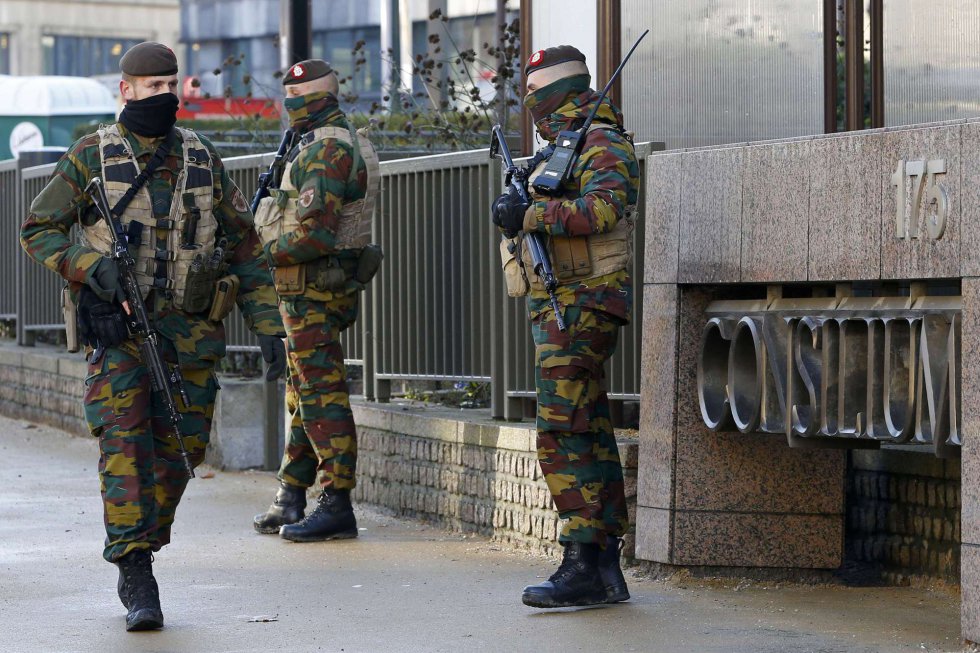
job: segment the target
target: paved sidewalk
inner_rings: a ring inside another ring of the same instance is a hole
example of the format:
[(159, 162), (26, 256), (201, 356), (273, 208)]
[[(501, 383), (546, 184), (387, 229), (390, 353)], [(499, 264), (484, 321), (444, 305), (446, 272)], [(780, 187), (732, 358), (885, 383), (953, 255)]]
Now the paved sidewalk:
[(96, 471), (98, 453), (94, 441), (0, 417), (0, 652), (185, 652), (282, 651), (286, 652), (489, 651), (801, 652), (960, 651), (958, 595), (913, 588), (847, 588), (631, 579), (632, 602), (618, 606), (548, 612), (531, 609), (520, 604), (521, 586), (552, 573), (554, 562), (502, 549), (488, 541), (388, 517), (359, 505), (357, 509), (362, 533), (358, 540), (315, 544), (293, 544), (252, 532), (251, 517), (268, 505), (276, 487), (272, 473), (213, 473), (201, 467), (180, 508), (172, 544), (157, 555), (156, 565), (167, 626), (162, 632), (129, 634), (124, 631), (124, 611), (115, 594), (116, 568), (101, 560), (102, 520)]

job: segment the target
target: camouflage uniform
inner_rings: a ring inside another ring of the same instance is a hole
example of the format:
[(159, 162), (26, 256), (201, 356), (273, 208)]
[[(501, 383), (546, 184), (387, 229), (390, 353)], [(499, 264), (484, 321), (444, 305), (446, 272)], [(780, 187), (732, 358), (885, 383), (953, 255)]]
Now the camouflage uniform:
[[(100, 472), (107, 536), (103, 556), (114, 562), (137, 548), (157, 551), (169, 541), (174, 514), (188, 479), (158, 396), (150, 390), (148, 373), (139, 356), (137, 344), (130, 340), (115, 348), (109, 348), (96, 360), (90, 355), (84, 402), (86, 418), (93, 436), (100, 437)], [(83, 191), (90, 179), (102, 175), (98, 134), (90, 134), (74, 144), (57, 165), (53, 177), (35, 199), (21, 231), (21, 245), (32, 258), (65, 277), (75, 295), (93, 274), (102, 257), (97, 252), (73, 241), (68, 232), (75, 223), (91, 224), (97, 217)], [(146, 300), (148, 312), (163, 341), (166, 361), (180, 364), (191, 405), (182, 409), (180, 428), (193, 466), (203, 462), (218, 384), (212, 369), (225, 352), (224, 323), (208, 321), (206, 315), (188, 314), (176, 308), (170, 292), (152, 289)], [(240, 277), (238, 304), (250, 329), (258, 335), (284, 336), (269, 273), (245, 198), (227, 174), (213, 146), (202, 138), (212, 162), (213, 210), (219, 237), (226, 238), (231, 255), (229, 272)], [(163, 162), (147, 183), (155, 218), (166, 219), (171, 205), (176, 181), (184, 161), (182, 140), (177, 137)], [(137, 136), (120, 124), (119, 131), (128, 141), (142, 169), (160, 144), (162, 139)], [(155, 235), (165, 243), (165, 231)]]
[[(336, 250), (336, 234), (342, 205), (364, 197), (367, 186), (367, 171), (362, 160), (352, 181), (353, 149), (349, 144), (335, 139), (325, 139), (291, 152), (290, 182), (298, 192), (298, 230), (285, 233), (266, 245), (267, 256), (274, 267), (307, 264), (307, 286), (300, 294), (281, 295), (279, 307), (287, 334), (287, 357), (289, 374), (287, 396), (290, 426), (279, 476), (280, 480), (292, 486), (311, 487), (318, 473), (323, 489), (349, 490), (354, 488), (357, 449), (355, 425), (350, 405), (340, 333), (353, 324), (357, 315), (360, 284), (353, 280), (359, 250)], [(300, 117), (298, 129), (306, 134), (321, 126), (336, 126), (348, 130), (348, 123), (333, 95), (312, 94), (303, 110), (289, 112), (292, 120)], [(328, 256), (337, 258), (345, 273), (346, 285), (339, 290), (318, 289), (312, 270)]]
[[(615, 351), (619, 327), (628, 323), (632, 304), (632, 282), (628, 269), (557, 286), (556, 294), (568, 329), (559, 333), (547, 292), (533, 286), (527, 303), (535, 346), (535, 374), (537, 394), (537, 448), (540, 467), (564, 524), (558, 541), (606, 544), (606, 535), (620, 537), (625, 533), (628, 522), (621, 463), (613, 431), (604, 380), (604, 364)], [(533, 203), (525, 215), (524, 229), (554, 236), (586, 236), (610, 232), (638, 196), (639, 170), (631, 142), (618, 130), (594, 127), (599, 123), (622, 128), (621, 113), (605, 99), (561, 199), (553, 198), (531, 191)], [(558, 110), (535, 123), (542, 137), (553, 142), (560, 130), (577, 128), (585, 119), (598, 96), (591, 91), (569, 94)]]

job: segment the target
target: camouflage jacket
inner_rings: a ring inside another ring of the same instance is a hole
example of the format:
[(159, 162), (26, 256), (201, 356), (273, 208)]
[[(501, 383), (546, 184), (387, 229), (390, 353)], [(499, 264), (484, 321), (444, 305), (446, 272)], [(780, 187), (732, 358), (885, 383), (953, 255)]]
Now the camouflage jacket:
[[(367, 169), (362, 160), (358, 166), (356, 181), (349, 183), (354, 158), (353, 149), (349, 144), (333, 139), (325, 139), (300, 150), (298, 144), (288, 155), (293, 162), (290, 171), (290, 180), (298, 194), (297, 218), (301, 224), (299, 229), (285, 234), (265, 246), (271, 262), (276, 267), (310, 262), (325, 256), (336, 254), (336, 233), (343, 204), (364, 198), (367, 187)], [(315, 128), (329, 125), (349, 129), (346, 117), (333, 99), (325, 109), (311, 115), (304, 127), (309, 136)], [(356, 252), (350, 251), (344, 255), (356, 259)]]
[[(525, 219), (525, 227), (551, 235), (576, 236), (609, 232), (623, 216), (627, 207), (637, 202), (639, 187), (639, 168), (632, 145), (622, 133), (612, 129), (595, 129), (589, 132), (562, 198), (554, 198), (538, 194), (531, 189), (533, 204)], [(579, 282), (559, 285), (556, 293), (562, 306), (575, 306), (606, 312), (628, 322), (632, 305), (632, 278), (627, 270)], [(576, 128), (586, 119), (598, 95), (591, 90), (573, 98), (549, 117), (537, 123), (538, 133), (552, 143), (561, 130)], [(622, 127), (622, 114), (606, 99), (600, 107), (593, 125), (601, 123)], [(529, 312), (532, 319), (552, 309), (546, 292), (532, 289), (528, 302)]]
[[(93, 177), (102, 176), (98, 133), (92, 133), (75, 142), (58, 163), (51, 179), (31, 204), (30, 212), (21, 229), (21, 245), (30, 257), (59, 274), (70, 283), (75, 293), (91, 277), (101, 258), (100, 254), (72, 239), (70, 229), (76, 223), (89, 224), (98, 217), (83, 190)], [(200, 137), (211, 154), (214, 191), (214, 215), (218, 225), (218, 237), (226, 238), (231, 255), (229, 273), (237, 275), (241, 283), (237, 302), (249, 328), (258, 335), (285, 335), (268, 266), (262, 254), (262, 248), (254, 229), (247, 201), (225, 170), (212, 143)], [(156, 327), (163, 337), (174, 344), (181, 366), (204, 367), (212, 365), (225, 354), (225, 325), (177, 310), (164, 293), (154, 292), (147, 306)], [(183, 164), (183, 146), (179, 138), (147, 183), (155, 214), (165, 218), (170, 206), (177, 176)], [(120, 132), (130, 143), (142, 169), (162, 142), (160, 138), (150, 139), (135, 135), (119, 125)]]

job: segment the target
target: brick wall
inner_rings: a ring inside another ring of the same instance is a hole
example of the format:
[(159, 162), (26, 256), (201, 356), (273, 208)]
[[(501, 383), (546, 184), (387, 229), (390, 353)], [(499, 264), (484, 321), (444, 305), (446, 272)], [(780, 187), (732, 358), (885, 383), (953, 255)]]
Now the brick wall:
[(847, 529), (845, 537), (845, 556), (850, 566), (866, 566), (876, 571), (890, 584), (904, 584), (922, 578), (958, 581), (960, 565), (960, 460), (939, 460), (930, 454), (902, 450), (852, 451), (847, 488)]

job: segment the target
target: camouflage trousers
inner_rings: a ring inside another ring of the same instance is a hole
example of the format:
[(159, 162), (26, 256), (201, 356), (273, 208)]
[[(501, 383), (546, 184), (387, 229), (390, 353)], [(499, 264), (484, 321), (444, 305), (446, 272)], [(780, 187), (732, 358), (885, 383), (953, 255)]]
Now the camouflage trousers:
[[(103, 557), (112, 563), (133, 550), (142, 548), (157, 551), (169, 542), (176, 509), (188, 481), (187, 473), (162, 402), (151, 390), (149, 373), (135, 350), (124, 344), (124, 348), (108, 348), (98, 361), (89, 363), (84, 402), (85, 415), (92, 435), (100, 439), (99, 475), (103, 500), (106, 537)], [(185, 408), (177, 398), (182, 414), (180, 429), (193, 467), (203, 461), (209, 437), (218, 384), (210, 368), (181, 370), (191, 406)]]
[(356, 432), (349, 400), (343, 351), (339, 335), (355, 321), (358, 308), (358, 295), (350, 295), (330, 302), (303, 300), (280, 300), (280, 310), (287, 335), (288, 382), (286, 389), (286, 403), (290, 421), (279, 476), (280, 480), (294, 486), (311, 487), (318, 478), (322, 487), (343, 490), (354, 489), (357, 451)]
[(629, 526), (621, 462), (612, 426), (607, 394), (604, 388), (604, 364), (615, 351), (621, 320), (604, 312), (572, 307), (565, 307), (566, 333), (559, 332), (550, 311), (532, 321), (532, 333), (535, 344), (535, 375), (537, 394), (537, 453), (540, 467), (560, 517), (564, 522), (559, 542), (605, 543), (607, 534), (621, 537)]

